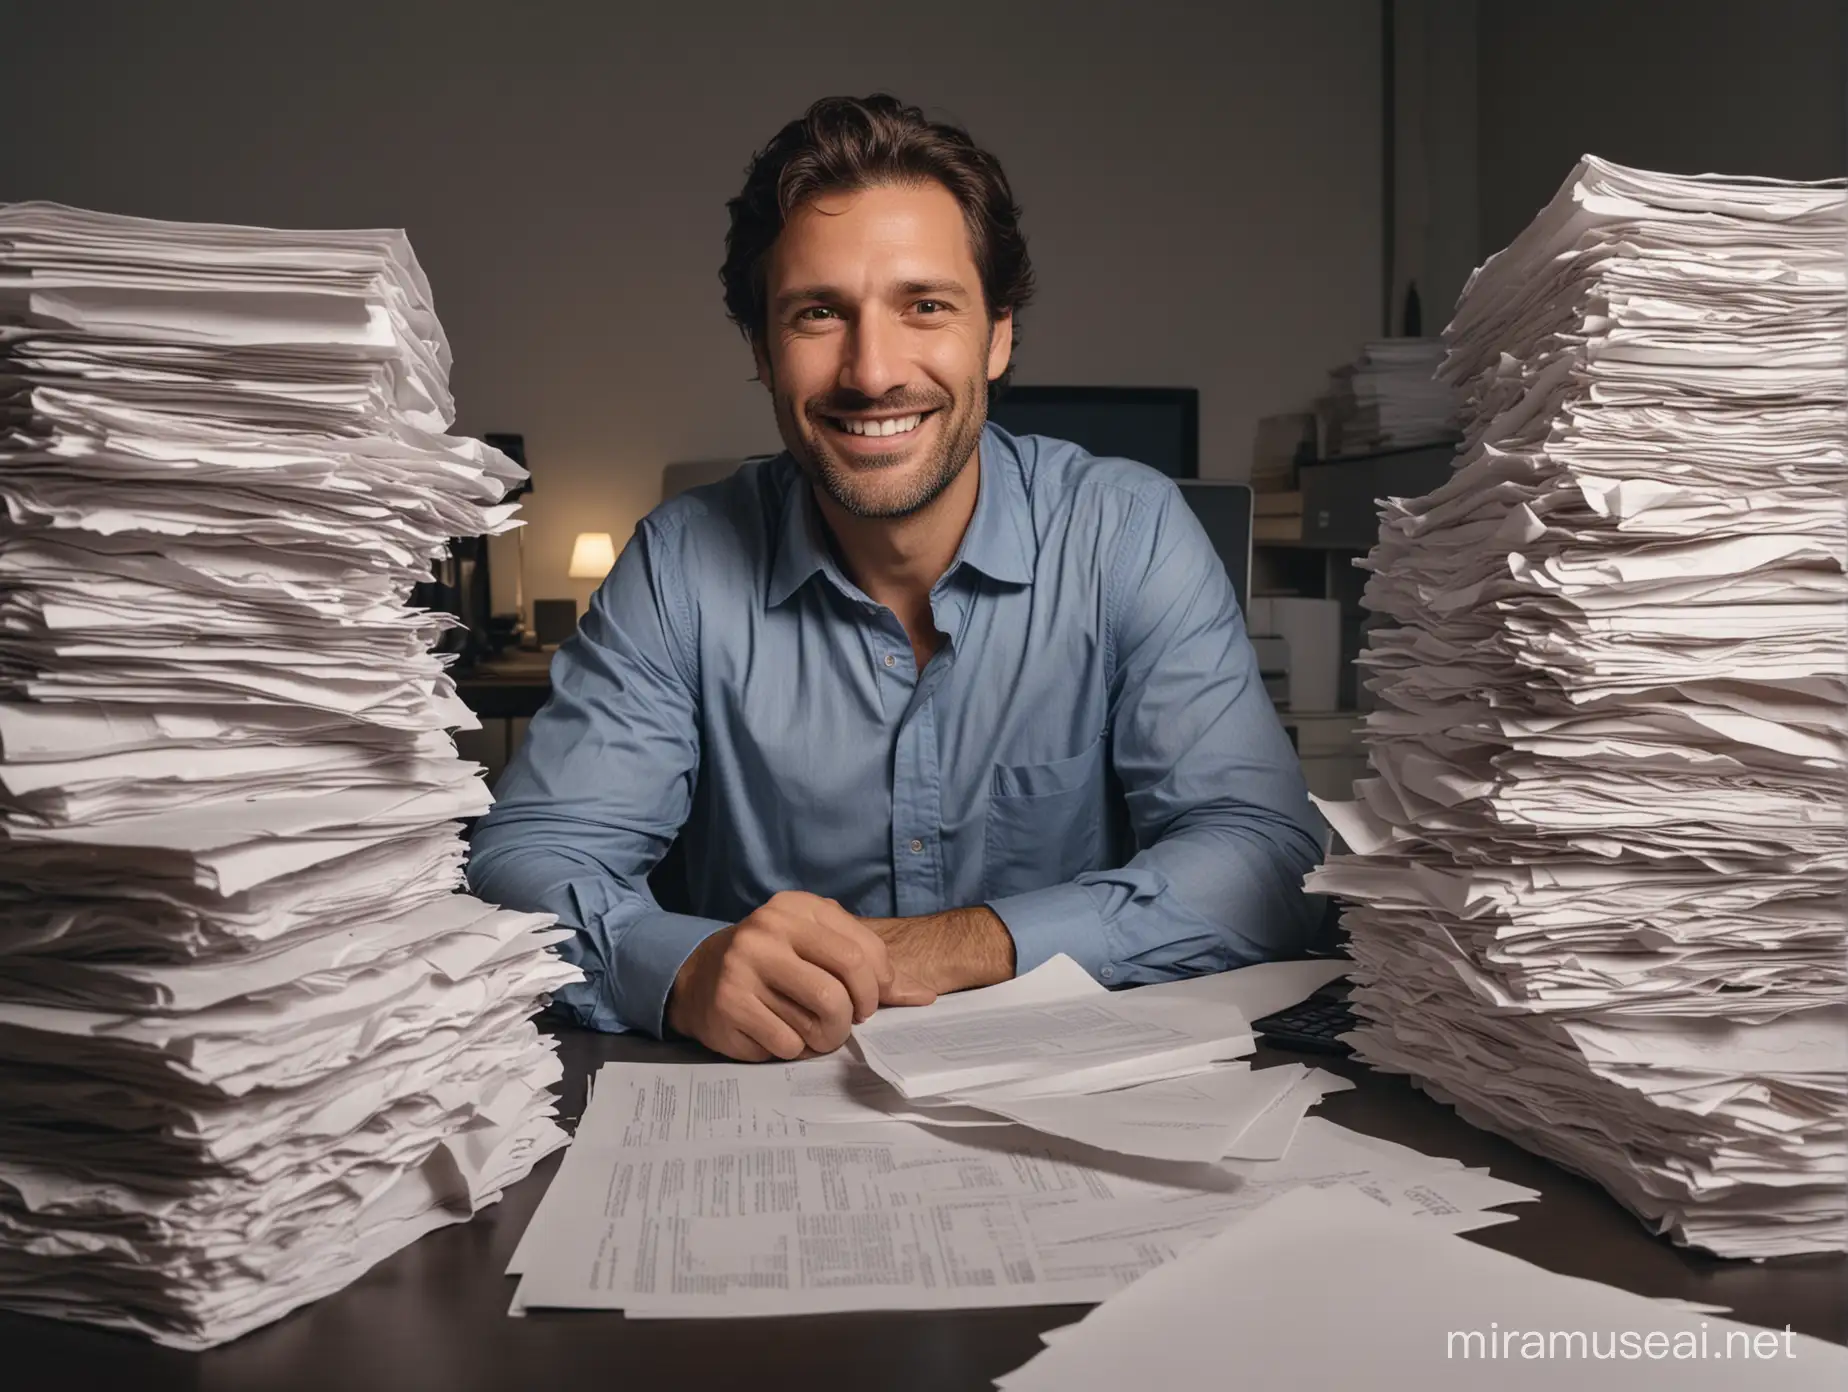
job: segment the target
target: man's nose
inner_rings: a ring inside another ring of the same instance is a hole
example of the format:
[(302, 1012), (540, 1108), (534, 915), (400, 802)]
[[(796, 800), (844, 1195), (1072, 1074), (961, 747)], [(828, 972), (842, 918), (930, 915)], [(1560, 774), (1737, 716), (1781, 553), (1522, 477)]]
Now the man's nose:
[(863, 315), (855, 322), (849, 336), (840, 377), (840, 385), (870, 400), (877, 400), (906, 381), (908, 371), (902, 328), (884, 315)]

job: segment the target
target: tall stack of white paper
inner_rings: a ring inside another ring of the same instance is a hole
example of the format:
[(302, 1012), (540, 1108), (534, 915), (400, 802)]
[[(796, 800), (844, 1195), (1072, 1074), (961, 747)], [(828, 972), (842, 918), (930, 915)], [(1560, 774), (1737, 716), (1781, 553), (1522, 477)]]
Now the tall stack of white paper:
[(512, 526), (502, 495), (520, 470), (481, 443), (449, 437), (448, 349), (411, 247), (400, 232), (302, 232), (160, 223), (23, 203), (0, 207), (0, 1009), (0, 1306), (132, 1329), (181, 1347), (216, 1344), (336, 1288), (425, 1231), (467, 1215), (562, 1142), (547, 1090), (560, 1068), (529, 1019), (551, 987), (577, 976), (550, 952), (549, 918), (506, 912), (460, 894), (460, 822), (488, 804), (477, 766), (459, 760), (448, 728), (471, 723), (430, 644), (443, 621), (405, 602), (450, 537)]
[(1329, 457), (1442, 442), (1456, 438), (1460, 397), (1454, 386), (1436, 375), (1445, 353), (1443, 341), (1429, 338), (1399, 338), (1367, 342), (1357, 360), (1331, 373), (1331, 389), (1323, 404), (1323, 456)]
[(1445, 376), (1469, 390), (1467, 435), (1453, 479), (1429, 497), (1387, 504), (1365, 603), (1382, 617), (1363, 658), (1383, 707), (1368, 717), (1373, 777), (1331, 815), (1353, 851), (1310, 878), (1312, 887), (1348, 898), (1363, 1058), (1415, 1076), (1470, 1117), (1596, 1178), (1656, 1227), (1725, 1255), (1761, 1256), (1843, 1246), (1848, 1027), (1843, 1008), (1845, 636), (1843, 485), (1844, 186), (1649, 174), (1586, 158), (1531, 227), (1472, 277), (1450, 327)]

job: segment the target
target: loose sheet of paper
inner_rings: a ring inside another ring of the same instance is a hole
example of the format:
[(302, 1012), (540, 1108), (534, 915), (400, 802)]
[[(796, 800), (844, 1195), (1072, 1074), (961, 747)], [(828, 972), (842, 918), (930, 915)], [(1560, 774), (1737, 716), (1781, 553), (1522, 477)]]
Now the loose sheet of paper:
[(1148, 1002), (1132, 991), (1104, 998), (969, 1010), (947, 1019), (932, 1019), (928, 1009), (912, 1012), (882, 1012), (854, 1028), (854, 1039), (869, 1066), (909, 1098), (950, 1096), (993, 1085), (1029, 1083), (1094, 1090), (1170, 1076), (1174, 1070), (1236, 1057), (1253, 1048), (1249, 1026), (1236, 1010), (1213, 1003), (1181, 1000)]
[[(874, 1308), (942, 1308), (1096, 1300), (1216, 1229), (1233, 1214), (1286, 1187), (1343, 1182), (1367, 1184), (1377, 1199), (1458, 1226), (1498, 1220), (1485, 1207), (1534, 1197), (1531, 1191), (1327, 1126), (1309, 1125), (1287, 1162), (1179, 1165), (1121, 1157), (1112, 1162), (1016, 1128), (955, 1133), (955, 1138), (877, 1140), (714, 1142), (629, 1147), (580, 1139), (549, 1193), (516, 1265), (525, 1271), (515, 1305), (626, 1309), (631, 1314), (724, 1316)], [(623, 1128), (597, 1122), (593, 1136), (623, 1135)]]
[(1351, 1187), (1281, 1193), (1105, 1302), (1080, 1322), (1044, 1336), (1046, 1351), (996, 1382), (1006, 1392), (1112, 1392), (1141, 1385), (1171, 1392), (1220, 1392), (1233, 1365), (1241, 1382), (1260, 1387), (1333, 1388), (1370, 1385), (1389, 1369), (1394, 1385), (1475, 1392), (1482, 1387), (1632, 1389), (1836, 1388), (1848, 1377), (1848, 1349), (1811, 1337), (1757, 1329), (1707, 1312), (1682, 1309), (1607, 1285), (1560, 1275), (1466, 1240)]

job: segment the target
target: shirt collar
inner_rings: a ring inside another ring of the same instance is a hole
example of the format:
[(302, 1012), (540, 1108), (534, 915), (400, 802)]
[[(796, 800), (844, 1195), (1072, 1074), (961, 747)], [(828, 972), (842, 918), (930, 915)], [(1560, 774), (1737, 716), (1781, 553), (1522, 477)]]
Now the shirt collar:
[(985, 427), (980, 442), (981, 485), (976, 506), (956, 558), (946, 573), (946, 579), (965, 563), (997, 582), (1032, 584), (1037, 549), (1019, 451), (1012, 436), (991, 423)]
[(789, 456), (785, 455), (787, 486), (784, 491), (776, 552), (766, 597), (769, 608), (779, 607), (811, 578), (830, 563), (820, 531), (823, 524), (812, 499), (811, 488), (805, 475)]
[[(957, 554), (944, 576), (947, 581), (963, 564), (1003, 583), (1032, 584), (1036, 549), (1020, 456), (1013, 437), (991, 423), (985, 426), (979, 446), (980, 485), (976, 507)], [(768, 606), (776, 609), (818, 572), (835, 570), (822, 530), (823, 524), (806, 477), (792, 459), (787, 461), (789, 484), (783, 497), (776, 552), (766, 596)]]

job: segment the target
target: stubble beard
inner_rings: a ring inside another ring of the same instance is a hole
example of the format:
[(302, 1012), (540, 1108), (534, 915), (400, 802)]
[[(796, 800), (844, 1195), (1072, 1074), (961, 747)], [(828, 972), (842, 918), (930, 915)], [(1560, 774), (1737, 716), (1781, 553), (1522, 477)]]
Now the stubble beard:
[(818, 402), (807, 413), (799, 414), (795, 403), (777, 394), (776, 411), (784, 441), (804, 474), (847, 514), (864, 519), (895, 519), (913, 515), (930, 506), (956, 479), (974, 455), (986, 420), (986, 380), (976, 379), (959, 399), (937, 407), (934, 444), (927, 459), (921, 462), (911, 486), (894, 497), (878, 486), (881, 471), (902, 464), (904, 453), (842, 460), (829, 446)]

